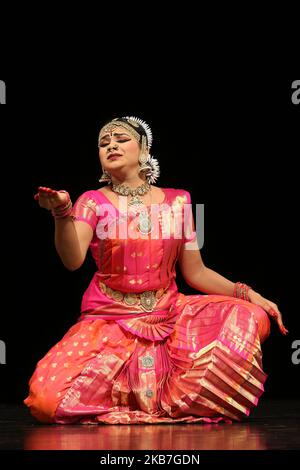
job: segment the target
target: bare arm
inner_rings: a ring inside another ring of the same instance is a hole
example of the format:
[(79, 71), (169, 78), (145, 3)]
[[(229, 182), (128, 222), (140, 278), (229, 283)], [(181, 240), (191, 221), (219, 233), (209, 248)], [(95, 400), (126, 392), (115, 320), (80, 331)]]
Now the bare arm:
[(200, 250), (185, 250), (183, 246), (180, 254), (179, 261), (179, 265), (183, 276), (188, 285), (189, 285), (195, 289), (208, 294), (216, 294), (233, 296), (234, 288), (234, 283), (204, 265), (203, 261), (201, 257)]
[[(206, 267), (203, 262), (200, 254), (200, 250), (187, 250), (183, 247), (178, 260), (182, 274), (187, 284), (195, 289), (207, 294), (211, 294), (224, 295), (232, 297), (234, 296), (234, 283), (212, 270)], [(276, 322), (282, 334), (285, 335), (289, 332), (285, 327), (282, 320), (282, 315), (278, 308), (277, 304), (265, 298), (251, 288), (248, 292), (249, 301), (263, 308)]]
[[(55, 245), (57, 252), (66, 268), (73, 271), (79, 268), (83, 263), (85, 259), (87, 251), (93, 236), (93, 230), (89, 225), (81, 221), (75, 221), (70, 217), (66, 217), (61, 219), (55, 219)], [(65, 193), (56, 191), (49, 188), (40, 187), (38, 193), (34, 198), (39, 201), (40, 207), (50, 210), (55, 208), (65, 202), (67, 197)]]
[(81, 221), (73, 221), (71, 217), (68, 217), (64, 219), (55, 219), (55, 244), (56, 250), (66, 268), (73, 271), (79, 268), (84, 262), (87, 252), (89, 246), (93, 236), (93, 230), (89, 225)]

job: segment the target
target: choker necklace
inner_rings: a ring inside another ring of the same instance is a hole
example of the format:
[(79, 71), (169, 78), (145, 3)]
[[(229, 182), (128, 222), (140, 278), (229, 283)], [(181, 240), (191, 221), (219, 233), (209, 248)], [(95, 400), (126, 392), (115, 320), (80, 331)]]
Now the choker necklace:
[(131, 196), (131, 201), (127, 204), (130, 206), (138, 206), (143, 205), (143, 202), (140, 197), (141, 196), (145, 194), (149, 191), (151, 187), (149, 183), (145, 182), (140, 186), (132, 190), (129, 186), (125, 186), (124, 184), (117, 184), (119, 185), (112, 184), (112, 190), (118, 194), (122, 195), (123, 196)]
[(139, 222), (137, 226), (138, 231), (145, 235), (150, 233), (153, 227), (152, 224), (151, 219), (149, 216), (148, 211), (140, 197), (142, 195), (148, 193), (151, 188), (151, 186), (147, 181), (140, 186), (134, 189), (131, 188), (122, 184), (117, 184), (119, 185), (112, 184), (112, 191), (123, 196), (131, 196), (131, 199), (127, 205), (131, 206), (135, 213), (139, 215)]

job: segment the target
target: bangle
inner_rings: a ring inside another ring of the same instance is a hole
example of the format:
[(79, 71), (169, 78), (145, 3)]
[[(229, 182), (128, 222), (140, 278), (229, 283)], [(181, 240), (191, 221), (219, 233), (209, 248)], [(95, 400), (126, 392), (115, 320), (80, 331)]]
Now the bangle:
[(249, 301), (248, 291), (253, 288), (246, 284), (239, 282), (237, 282), (236, 284), (235, 282), (233, 296), (237, 298), (240, 298), (244, 300)]
[(52, 209), (52, 214), (55, 219), (58, 219), (65, 218), (71, 215), (73, 210), (73, 208), (72, 201), (71, 201), (69, 193), (66, 191), (58, 191), (66, 193), (67, 197), (67, 201), (64, 203)]

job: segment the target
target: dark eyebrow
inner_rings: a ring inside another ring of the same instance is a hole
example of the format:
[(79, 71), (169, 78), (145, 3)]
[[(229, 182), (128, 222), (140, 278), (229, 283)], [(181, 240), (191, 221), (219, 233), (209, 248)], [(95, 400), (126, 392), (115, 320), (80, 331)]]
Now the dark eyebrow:
[(119, 136), (117, 137), (124, 135), (129, 136), (127, 137), (131, 137), (127, 134), (125, 133), (115, 133), (112, 135), (117, 136)]
[[(124, 133), (113, 133), (113, 136), (118, 137), (122, 136), (123, 135), (127, 135), (125, 136), (130, 137), (128, 134)], [(102, 141), (102, 139), (107, 137), (111, 135), (109, 134), (104, 135), (101, 139)]]

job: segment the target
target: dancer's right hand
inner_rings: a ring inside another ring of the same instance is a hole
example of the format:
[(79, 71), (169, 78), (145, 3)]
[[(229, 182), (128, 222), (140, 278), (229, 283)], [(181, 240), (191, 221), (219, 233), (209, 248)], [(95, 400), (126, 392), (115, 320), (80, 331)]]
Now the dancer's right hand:
[(68, 200), (68, 195), (66, 192), (53, 190), (53, 189), (45, 187), (40, 187), (38, 188), (38, 192), (39, 193), (35, 194), (34, 199), (38, 201), (40, 206), (41, 207), (46, 209), (51, 210), (61, 205), (65, 204)]

